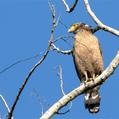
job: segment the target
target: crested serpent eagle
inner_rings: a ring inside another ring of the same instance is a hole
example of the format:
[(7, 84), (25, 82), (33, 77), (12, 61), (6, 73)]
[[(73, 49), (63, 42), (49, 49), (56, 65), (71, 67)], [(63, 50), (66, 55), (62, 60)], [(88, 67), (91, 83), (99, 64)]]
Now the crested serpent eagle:
[[(95, 80), (95, 78), (101, 74), (103, 70), (103, 60), (101, 51), (98, 39), (94, 35), (92, 31), (91, 27), (83, 23), (75, 23), (69, 28), (68, 32), (70, 33), (74, 33), (74, 39), (73, 54), (73, 58), (76, 71), (79, 78), (81, 82), (81, 83), (86, 82), (91, 80)], [(99, 92), (100, 86), (96, 86), (95, 88), (87, 90), (84, 97), (85, 106), (91, 113), (95, 113), (99, 112), (100, 108), (99, 109), (100, 104), (100, 100), (101, 100)]]

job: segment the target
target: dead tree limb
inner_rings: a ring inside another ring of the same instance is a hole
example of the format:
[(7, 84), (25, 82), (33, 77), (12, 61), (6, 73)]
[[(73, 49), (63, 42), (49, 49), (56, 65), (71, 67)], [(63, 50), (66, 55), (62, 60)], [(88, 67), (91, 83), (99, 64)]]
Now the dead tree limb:
[(68, 55), (72, 54), (72, 50), (65, 50), (65, 51), (60, 49), (57, 47), (56, 46), (53, 42), (51, 45), (53, 47), (52, 50), (57, 51), (59, 53)]
[(60, 80), (60, 86), (63, 97), (65, 95), (64, 86), (63, 78), (62, 69), (61, 65), (59, 65), (59, 70), (58, 74), (57, 74)]
[[(84, 2), (86, 9), (88, 13), (96, 24), (97, 24), (97, 29), (94, 30), (95, 33), (96, 31), (101, 29), (105, 31), (109, 32), (117, 36), (119, 36), (119, 31), (113, 28), (106, 25), (101, 21), (100, 21), (93, 11), (92, 10), (91, 8), (88, 0), (84, 0)], [(69, 13), (72, 12), (75, 8), (79, 0), (75, 0), (75, 1), (71, 8), (69, 8), (69, 6), (65, 0), (62, 0), (63, 3), (65, 7), (67, 12)]]
[(69, 7), (65, 0), (62, 0), (63, 3), (65, 7), (67, 12), (70, 13), (74, 10), (79, 0), (75, 0), (75, 1), (71, 8), (69, 8)]
[[(8, 112), (9, 114), (10, 110), (10, 109), (4, 97), (0, 94), (0, 98), (2, 101)], [(10, 118), (15, 119), (13, 117)]]
[(119, 50), (117, 54), (110, 64), (103, 72), (100, 76), (98, 76), (95, 80), (87, 82), (86, 84), (82, 83), (79, 87), (70, 92), (66, 95), (64, 96), (60, 99), (52, 106), (45, 112), (43, 116), (40, 117), (40, 119), (49, 119), (54, 115), (63, 107), (68, 103), (73, 100), (78, 96), (84, 93), (85, 91), (95, 87), (95, 86), (103, 84), (110, 75), (114, 73), (115, 69), (118, 67), (119, 63)]
[[(58, 76), (60, 80), (60, 86), (63, 97), (64, 96), (66, 95), (64, 89), (64, 85), (63, 78), (62, 69), (61, 65), (59, 65), (59, 69)], [(63, 115), (69, 112), (70, 112), (70, 111), (72, 107), (72, 102), (70, 100), (70, 105), (68, 109), (64, 112), (57, 112), (57, 114)]]
[(42, 57), (32, 68), (26, 77), (18, 92), (17, 96), (16, 96), (12, 106), (9, 113), (8, 114), (8, 119), (11, 119), (15, 108), (22, 93), (27, 83), (34, 72), (37, 67), (41, 64), (43, 63), (43, 62), (46, 58), (51, 48), (50, 48), (54, 38), (54, 33), (58, 22), (56, 18), (56, 14), (55, 9), (53, 5), (49, 4), (50, 6), (51, 11), (53, 20), (52, 23), (51, 35), (50, 38), (47, 49)]
[(84, 2), (86, 9), (88, 13), (91, 17), (95, 23), (96, 23), (99, 28), (105, 31), (107, 31), (117, 36), (119, 36), (119, 31), (104, 24), (100, 21), (92, 10), (88, 1), (89, 0), (84, 0)]
[(35, 56), (23, 59), (17, 61), (5, 68), (0, 71), (0, 75), (1, 74), (8, 70), (14, 66), (20, 63), (25, 62), (32, 59), (37, 58), (39, 55), (38, 54), (36, 55)]

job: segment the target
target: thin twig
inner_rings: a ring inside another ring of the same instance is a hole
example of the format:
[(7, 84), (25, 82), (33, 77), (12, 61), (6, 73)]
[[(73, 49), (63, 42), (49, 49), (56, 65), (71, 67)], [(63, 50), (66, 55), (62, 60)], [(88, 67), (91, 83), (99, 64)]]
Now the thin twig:
[(47, 56), (50, 50), (50, 48), (54, 38), (54, 34), (57, 24), (56, 14), (55, 9), (53, 4), (52, 6), (50, 2), (49, 4), (51, 11), (53, 20), (52, 23), (51, 35), (50, 38), (47, 49), (43, 56), (42, 57), (34, 66), (30, 71), (24, 81), (20, 88), (16, 97), (11, 108), (10, 112), (8, 114), (8, 119), (12, 119), (11, 118), (13, 114), (13, 112), (20, 97), (22, 92), (23, 92), (24, 89), (28, 81), (35, 70), (45, 59)]
[(3, 102), (8, 112), (10, 112), (9, 106), (8, 105), (3, 96), (0, 94), (0, 98)]
[(31, 69), (23, 83), (19, 90), (17, 95), (12, 106), (10, 111), (8, 115), (8, 119), (11, 119), (13, 112), (19, 99), (21, 94), (27, 83), (33, 73), (38, 66), (44, 61), (48, 54), (50, 50), (49, 47), (51, 43), (50, 44), (51, 40), (50, 40), (48, 47), (48, 48), (45, 53), (42, 57), (38, 62), (39, 63), (35, 63), (37, 64)]
[(78, 96), (82, 94), (87, 90), (94, 88), (95, 86), (103, 84), (104, 80), (105, 82), (107, 78), (114, 73), (115, 69), (119, 66), (119, 51), (117, 54), (110, 64), (103, 72), (103, 73), (94, 80), (92, 82), (92, 80), (86, 83), (87, 84), (82, 83), (79, 87), (75, 89), (66, 95), (64, 96), (52, 106), (48, 109), (40, 119), (48, 119), (52, 117), (54, 115), (63, 107), (68, 103), (74, 99)]
[(31, 92), (32, 95), (30, 96), (35, 96), (37, 99), (40, 105), (41, 109), (41, 115), (43, 115), (44, 111), (44, 105), (42, 101), (41, 97), (38, 92), (34, 89), (32, 93)]
[(71, 8), (69, 8), (69, 7), (65, 0), (62, 0), (63, 3), (65, 7), (67, 12), (70, 13), (74, 10), (79, 0), (75, 0), (75, 1)]
[(69, 13), (71, 13), (75, 8), (78, 2), (78, 0), (75, 0), (75, 1), (71, 8), (70, 9)]
[(84, 2), (86, 9), (88, 13), (96, 24), (97, 24), (98, 28), (99, 26), (101, 30), (102, 29), (105, 31), (107, 31), (117, 36), (119, 36), (119, 31), (108, 26), (107, 26), (100, 21), (91, 9), (90, 5), (89, 4), (88, 0), (84, 0)]
[(68, 55), (72, 54), (72, 50), (66, 50), (64, 51), (60, 49), (57, 47), (56, 46), (56, 45), (52, 43), (51, 46), (52, 46), (52, 50), (57, 51), (59, 53), (63, 54)]
[(69, 28), (65, 25), (67, 24), (64, 24), (60, 19), (59, 22), (62, 26), (65, 26), (63, 27), (67, 29)]
[(94, 27), (96, 28), (91, 29), (92, 33), (94, 33), (98, 31), (99, 30), (100, 30), (102, 29), (98, 26)]
[(66, 36), (60, 36), (56, 38), (53, 42), (54, 43), (55, 43), (60, 40), (62, 40), (69, 45), (72, 46), (71, 42), (69, 42), (69, 39), (73, 39), (73, 36), (68, 36), (70, 35)]
[(38, 54), (36, 55), (35, 56), (24, 59), (19, 60), (5, 68), (0, 71), (0, 75), (1, 74), (8, 70), (14, 66), (20, 63), (33, 59), (38, 57), (39, 55)]
[(60, 36), (56, 38), (53, 42), (53, 44), (60, 40), (62, 40), (69, 45), (72, 46), (71, 42), (68, 41), (71, 39), (73, 39), (73, 36), (68, 36), (70, 35), (66, 36)]
[[(10, 110), (10, 109), (6, 101), (2, 95), (0, 93), (0, 98), (5, 106), (9, 114)], [(11, 118), (13, 119), (13, 117)]]
[[(58, 76), (60, 80), (60, 86), (63, 97), (64, 96), (66, 95), (64, 89), (63, 77), (62, 73), (62, 69), (61, 65), (59, 65), (59, 69)], [(70, 111), (72, 107), (72, 102), (71, 100), (69, 108), (64, 112), (58, 112), (56, 113), (61, 115), (62, 114), (63, 115), (69, 112), (70, 112)]]
[(69, 6), (68, 5), (65, 0), (62, 0), (63, 3), (66, 8), (66, 11), (69, 12), (70, 10)]
[(59, 69), (58, 76), (60, 80), (60, 86), (63, 97), (65, 95), (64, 88), (63, 84), (64, 86), (62, 73), (62, 69), (61, 65), (59, 65)]

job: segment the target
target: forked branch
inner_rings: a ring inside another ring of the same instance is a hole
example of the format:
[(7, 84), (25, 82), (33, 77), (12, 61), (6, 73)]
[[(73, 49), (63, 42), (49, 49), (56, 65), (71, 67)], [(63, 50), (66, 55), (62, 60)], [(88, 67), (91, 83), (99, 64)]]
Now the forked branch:
[(62, 0), (63, 3), (65, 7), (67, 12), (70, 13), (74, 10), (79, 0), (75, 0), (75, 1), (71, 8), (69, 8), (69, 7), (65, 0)]
[[(84, 0), (84, 2), (86, 9), (88, 13), (96, 24), (97, 24), (97, 28), (99, 29), (95, 29), (94, 33), (95, 31), (96, 33), (96, 31), (101, 29), (105, 31), (109, 32), (117, 36), (119, 36), (119, 31), (113, 28), (106, 25), (101, 21), (100, 21), (93, 11), (92, 10), (91, 8), (88, 0)], [(73, 11), (75, 8), (79, 0), (75, 0), (75, 1), (71, 8), (69, 8), (69, 6), (65, 0), (62, 0), (63, 3), (65, 7), (67, 12), (69, 13)]]
[(54, 38), (54, 33), (58, 22), (57, 22), (55, 9), (53, 5), (51, 4), (49, 4), (50, 6), (51, 11), (53, 20), (52, 21), (52, 25), (51, 34), (47, 49), (44, 54), (41, 58), (32, 68), (26, 77), (23, 83), (19, 89), (18, 93), (14, 101), (10, 111), (8, 114), (8, 119), (11, 119), (15, 108), (21, 95), (21, 94), (23, 91), (27, 83), (34, 72), (37, 67), (41, 64), (43, 63), (43, 62), (46, 58), (50, 50), (50, 48)]

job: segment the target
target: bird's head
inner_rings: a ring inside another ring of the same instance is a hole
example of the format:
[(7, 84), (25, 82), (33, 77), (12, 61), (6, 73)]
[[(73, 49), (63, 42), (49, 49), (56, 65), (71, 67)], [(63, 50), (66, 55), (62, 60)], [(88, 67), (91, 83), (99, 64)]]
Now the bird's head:
[(68, 33), (74, 33), (74, 34), (83, 29), (90, 31), (91, 29), (92, 28), (88, 25), (84, 23), (76, 23), (74, 24), (68, 29)]

